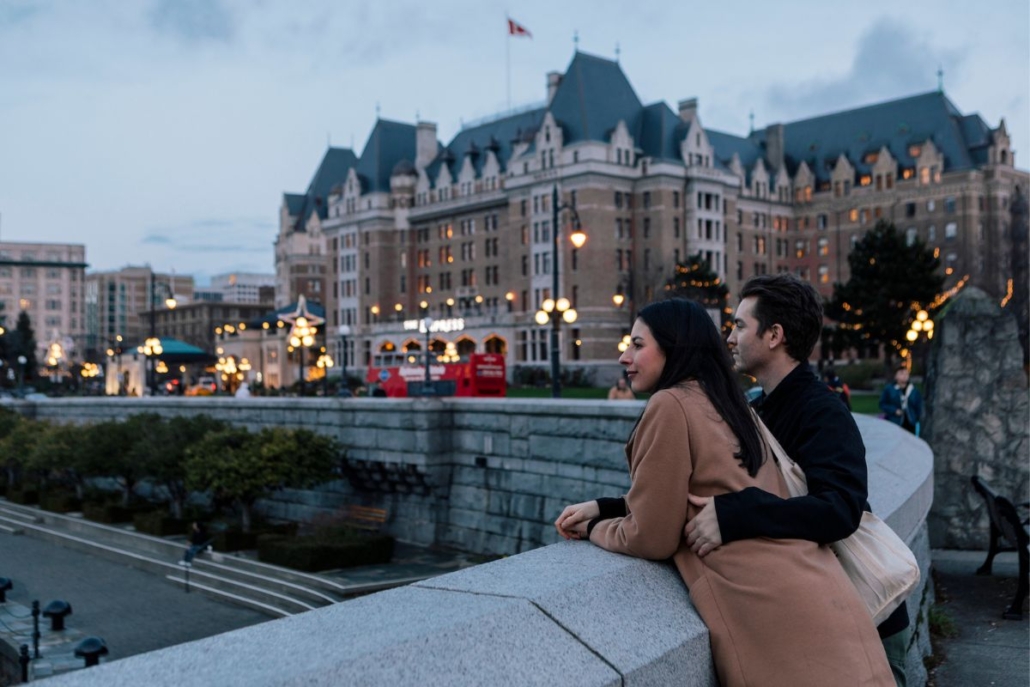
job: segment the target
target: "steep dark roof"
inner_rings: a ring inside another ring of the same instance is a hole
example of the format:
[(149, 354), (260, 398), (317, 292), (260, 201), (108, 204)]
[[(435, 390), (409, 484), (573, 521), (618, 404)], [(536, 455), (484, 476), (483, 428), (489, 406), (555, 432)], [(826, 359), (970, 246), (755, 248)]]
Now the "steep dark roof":
[(565, 144), (582, 140), (607, 141), (619, 120), (623, 120), (629, 129), (640, 115), (642, 104), (617, 62), (580, 52), (576, 52), (558, 87), (548, 109), (563, 128)]
[(305, 196), (300, 194), (284, 193), (284, 201), (286, 205), (288, 213), (292, 216), (296, 216), (302, 211), (304, 204)]
[(631, 130), (638, 145), (644, 155), (655, 159), (680, 160), (679, 144), (687, 132), (687, 124), (663, 101), (646, 106), (642, 109), (635, 125)]
[(358, 160), (351, 149), (329, 147), (326, 152), (304, 195), (284, 194), (291, 215), (297, 216), (297, 222), (294, 228), (298, 231), (304, 231), (308, 220), (312, 214), (317, 212), (321, 219), (327, 218), (328, 197), (330, 190), (335, 186), (345, 180), (347, 174)]
[(493, 150), (498, 159), (502, 170), (506, 170), (511, 157), (513, 144), (524, 138), (527, 133), (532, 133), (537, 131), (543, 118), (545, 108), (537, 108), (532, 110), (507, 116), (477, 126), (464, 129), (457, 134), (446, 147), (442, 148), (439, 154), (427, 168), (427, 174), (431, 180), (435, 180), (441, 165), (447, 164), (453, 177), (457, 176), (466, 156), (474, 145), (479, 151), (473, 160), (477, 174), (481, 171), (488, 149)]
[(416, 126), (388, 120), (378, 119), (363, 150), (356, 167), (361, 182), (363, 192), (390, 192), (390, 175), (397, 163), (404, 159), (411, 160), (416, 159)]

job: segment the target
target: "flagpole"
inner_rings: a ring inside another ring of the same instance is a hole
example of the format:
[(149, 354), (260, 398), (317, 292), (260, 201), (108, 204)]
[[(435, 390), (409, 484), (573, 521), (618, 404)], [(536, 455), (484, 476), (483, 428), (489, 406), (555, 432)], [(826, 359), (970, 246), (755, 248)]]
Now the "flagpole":
[(510, 17), (506, 16), (506, 79), (508, 112), (511, 113), (511, 78), (510, 55), (510, 42), (511, 38), (510, 21)]

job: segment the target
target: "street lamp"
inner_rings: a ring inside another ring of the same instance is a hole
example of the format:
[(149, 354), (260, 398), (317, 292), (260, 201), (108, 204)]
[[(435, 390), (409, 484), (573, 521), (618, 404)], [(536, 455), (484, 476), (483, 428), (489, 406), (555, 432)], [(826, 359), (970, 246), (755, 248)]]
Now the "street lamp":
[(305, 349), (313, 345), (318, 330), (316, 325), (322, 324), (324, 319), (308, 311), (305, 297), (300, 295), (297, 305), (297, 310), (290, 314), (282, 317), (283, 321), (291, 323), (288, 341), (292, 350), (299, 349), (299, 396), (305, 395)]
[(19, 388), (20, 396), (23, 396), (24, 388), (24, 371), (27, 360), (26, 356), (20, 354), (17, 359), (19, 366)]
[[(163, 352), (160, 341), (156, 334), (157, 283), (156, 274), (151, 267), (150, 272), (149, 325), (149, 336), (146, 340), (144, 346), (138, 347), (138, 351), (147, 355), (148, 359), (148, 376), (147, 385), (152, 396), (156, 394), (157, 381), (155, 371), (155, 357)], [(163, 285), (167, 291), (167, 296), (165, 300), (165, 306), (169, 309), (174, 309), (177, 304), (172, 287), (165, 281)], [(146, 349), (152, 351), (147, 354)]]
[(431, 327), (433, 323), (433, 318), (427, 315), (420, 321), (425, 333), (425, 375), (422, 391), (422, 396), (428, 396), (432, 394), (430, 392), (431, 384), (430, 356), (431, 358), (430, 341)]
[(577, 249), (583, 246), (586, 240), (586, 234), (582, 231), (578, 214), (574, 206), (568, 203), (561, 203), (557, 186), (554, 185), (552, 195), (552, 297), (545, 300), (541, 305), (541, 310), (536, 313), (535, 321), (542, 326), (550, 320), (552, 327), (550, 339), (551, 374), (552, 380), (552, 397), (559, 398), (561, 394), (559, 332), (561, 321), (572, 324), (577, 318), (577, 313), (567, 298), (559, 298), (559, 260), (558, 253), (559, 215), (561, 211), (567, 209), (571, 211), (573, 231), (569, 237), (571, 242)]
[[(928, 340), (933, 339), (934, 327), (934, 322), (929, 316), (927, 310), (919, 309), (916, 314), (915, 319), (911, 322), (910, 327), (905, 336), (906, 340), (914, 347), (919, 339), (923, 336)], [(901, 353), (902, 357), (907, 357), (909, 352), (907, 349), (902, 349)], [(925, 376), (925, 356), (924, 354), (923, 372)]]
[(340, 338), (340, 352), (339, 356), (341, 361), (341, 383), (348, 386), (347, 367), (348, 358), (347, 345), (347, 338), (351, 333), (351, 326), (344, 324), (338, 326), (337, 332)]
[(316, 366), (322, 371), (323, 391), (323, 396), (328, 397), (328, 374), (330, 369), (334, 366), (333, 358), (323, 349), (317, 361)]

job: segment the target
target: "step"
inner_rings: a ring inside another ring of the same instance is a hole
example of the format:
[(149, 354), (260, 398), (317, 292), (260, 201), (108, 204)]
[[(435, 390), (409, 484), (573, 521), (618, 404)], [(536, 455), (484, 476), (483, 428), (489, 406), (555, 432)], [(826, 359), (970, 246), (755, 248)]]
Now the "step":
[[(170, 561), (155, 559), (145, 555), (90, 541), (74, 535), (61, 532), (39, 525), (25, 524), (25, 533), (37, 538), (98, 556), (149, 572), (169, 576), (169, 571), (173, 571), (172, 577), (184, 576), (182, 566), (178, 565), (179, 555)], [(258, 611), (271, 606), (277, 608), (276, 615), (297, 613), (316, 608), (314, 604), (271, 589), (263, 589), (257, 585), (245, 583), (212, 573), (194, 569), (191, 573), (191, 579), (196, 578), (206, 587), (218, 589), (232, 596), (248, 599)], [(0, 524), (4, 523), (4, 517), (0, 515)], [(177, 552), (181, 554), (182, 548), (178, 547)]]

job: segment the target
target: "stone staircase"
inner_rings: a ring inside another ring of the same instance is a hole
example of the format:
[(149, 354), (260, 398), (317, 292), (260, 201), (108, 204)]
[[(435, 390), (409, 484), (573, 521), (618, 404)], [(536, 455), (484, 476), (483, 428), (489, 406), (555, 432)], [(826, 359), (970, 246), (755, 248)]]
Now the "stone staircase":
[(184, 538), (172, 539), (150, 536), (136, 532), (129, 526), (112, 526), (86, 520), (79, 514), (57, 514), (32, 506), (22, 506), (0, 498), (0, 533), (33, 537), (111, 560), (158, 575), (189, 592), (196, 592), (253, 609), (274, 617), (284, 617), (336, 603), (347, 598), (420, 581), (423, 577), (393, 579), (357, 584), (345, 584), (323, 575), (311, 574), (262, 563), (242, 555), (203, 552), (195, 558), (191, 567), (180, 566), (185, 547)]

